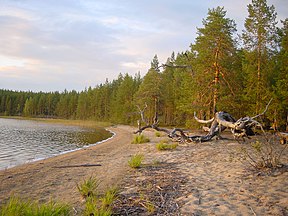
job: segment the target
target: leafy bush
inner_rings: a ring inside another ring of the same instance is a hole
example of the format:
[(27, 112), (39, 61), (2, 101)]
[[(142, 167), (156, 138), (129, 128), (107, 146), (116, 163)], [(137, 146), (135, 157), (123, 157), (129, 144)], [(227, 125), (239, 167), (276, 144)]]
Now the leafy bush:
[(132, 168), (139, 168), (141, 165), (144, 158), (144, 155), (142, 154), (137, 154), (133, 156), (132, 156), (128, 162), (129, 166)]
[(66, 204), (62, 204), (51, 201), (49, 203), (45, 204), (40, 204), (36, 202), (20, 200), (19, 198), (13, 197), (8, 201), (8, 203), (1, 207), (0, 212), (0, 216), (37, 216), (41, 215), (66, 216), (71, 215), (71, 208), (70, 206)]
[(161, 143), (156, 144), (156, 148), (160, 151), (167, 150), (171, 150), (175, 149), (178, 145), (177, 143), (168, 144), (167, 142), (163, 141), (159, 142)]
[(146, 137), (142, 134), (134, 136), (132, 143), (133, 144), (140, 144), (150, 142), (149, 138)]

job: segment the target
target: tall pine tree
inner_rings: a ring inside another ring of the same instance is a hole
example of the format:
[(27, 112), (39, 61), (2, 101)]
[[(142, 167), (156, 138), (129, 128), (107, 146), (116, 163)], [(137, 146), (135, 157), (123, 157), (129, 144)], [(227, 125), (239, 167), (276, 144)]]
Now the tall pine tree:
[(246, 80), (246, 86), (245, 97), (249, 105), (253, 105), (250, 108), (250, 114), (255, 113), (259, 113), (263, 108), (271, 96), (271, 87), (268, 80), (270, 76), (269, 62), (271, 58), (271, 54), (275, 51), (276, 33), (276, 14), (274, 6), (268, 6), (266, 0), (252, 0), (252, 3), (248, 5), (248, 16), (245, 21), (245, 29), (242, 36), (245, 47), (245, 54), (244, 69)]
[(197, 97), (198, 101), (202, 101), (202, 108), (206, 107), (210, 108), (207, 110), (210, 114), (214, 113), (222, 97), (229, 95), (233, 95), (234, 93), (232, 86), (229, 80), (233, 80), (233, 75), (231, 70), (233, 62), (233, 57), (235, 53), (235, 42), (233, 39), (233, 35), (236, 31), (236, 25), (234, 21), (226, 17), (226, 12), (223, 7), (218, 7), (214, 9), (209, 9), (207, 18), (203, 20), (203, 28), (198, 28), (198, 34), (195, 45), (191, 45), (192, 51), (196, 55), (196, 59), (194, 67), (195, 69), (195, 86), (198, 90)]
[(288, 130), (288, 90), (287, 86), (288, 80), (288, 19), (286, 19), (283, 23), (283, 27), (280, 31), (280, 51), (277, 57), (277, 61), (278, 65), (277, 69), (279, 72), (276, 83), (275, 91), (277, 99), (277, 105), (275, 114), (277, 114), (277, 116), (275, 116), (277, 125), (275, 125), (282, 128), (280, 129), (286, 129), (287, 132)]

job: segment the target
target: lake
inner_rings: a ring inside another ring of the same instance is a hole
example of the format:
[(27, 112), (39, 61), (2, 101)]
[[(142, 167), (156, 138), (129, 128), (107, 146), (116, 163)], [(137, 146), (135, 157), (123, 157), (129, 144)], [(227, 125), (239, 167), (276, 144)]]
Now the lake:
[(96, 144), (112, 136), (110, 132), (102, 128), (96, 129), (92, 129), (73, 126), (45, 123), (37, 121), (10, 119), (0, 118), (0, 170), (26, 163), (50, 157), (69, 152), (95, 144)]

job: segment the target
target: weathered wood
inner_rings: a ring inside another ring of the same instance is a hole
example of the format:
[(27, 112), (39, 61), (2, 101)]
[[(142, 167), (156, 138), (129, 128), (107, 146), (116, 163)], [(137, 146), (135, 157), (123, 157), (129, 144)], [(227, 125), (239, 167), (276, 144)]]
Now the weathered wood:
[(103, 166), (100, 164), (81, 164), (77, 165), (69, 165), (57, 166), (52, 167), (54, 168), (71, 168), (84, 167), (88, 167)]
[[(249, 117), (249, 116), (241, 118), (236, 121), (229, 113), (222, 111), (215, 113), (214, 118), (207, 120), (202, 120), (197, 117), (194, 111), (194, 118), (197, 122), (206, 124), (211, 123), (211, 126), (206, 135), (189, 136), (188, 133), (183, 130), (178, 128), (174, 128), (173, 130), (164, 129), (158, 127), (158, 121), (153, 123), (152, 125), (147, 125), (139, 129), (134, 133), (138, 133), (148, 128), (152, 128), (158, 131), (162, 131), (168, 134), (168, 137), (175, 139), (179, 142), (205, 142), (209, 141), (214, 137), (221, 138), (221, 132), (228, 128), (230, 129), (235, 139), (243, 138), (245, 137), (249, 138), (249, 136), (255, 135), (252, 128), (258, 127), (265, 133), (264, 129), (260, 123), (254, 119), (261, 116), (265, 114), (272, 100), (271, 99), (262, 113), (257, 115), (253, 117)], [(157, 113), (155, 115), (157, 118)], [(286, 138), (285, 141), (286, 143)]]
[(250, 119), (254, 119), (259, 117), (265, 114), (269, 106), (273, 99), (272, 97), (266, 106), (265, 109), (262, 113), (255, 116)]
[(280, 143), (282, 144), (286, 144), (288, 140), (288, 133), (282, 132), (278, 132), (277, 134), (280, 138)]
[(146, 118), (145, 120), (144, 113), (147, 108), (148, 107), (146, 103), (145, 104), (145, 105), (143, 109), (141, 109), (139, 105), (136, 105), (139, 111), (140, 117), (141, 115), (141, 120), (142, 121), (138, 120), (140, 121), (139, 126), (140, 124), (141, 126), (141, 121), (143, 122), (147, 125), (148, 123)]
[(197, 122), (201, 123), (206, 124), (212, 123), (214, 120), (214, 116), (212, 119), (208, 120), (203, 120), (199, 119), (196, 115), (196, 112), (194, 112), (194, 118)]

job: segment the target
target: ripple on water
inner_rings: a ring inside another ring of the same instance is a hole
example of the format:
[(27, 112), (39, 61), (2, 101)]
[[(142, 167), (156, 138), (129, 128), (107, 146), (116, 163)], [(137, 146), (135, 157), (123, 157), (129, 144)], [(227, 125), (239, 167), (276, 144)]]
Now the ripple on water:
[(89, 129), (73, 126), (68, 126), (47, 124), (39, 122), (26, 120), (4, 119), (0, 119), (0, 170), (25, 163), (31, 161), (51, 157), (65, 152), (69, 152), (100, 141), (111, 137), (111, 133), (103, 129)]

